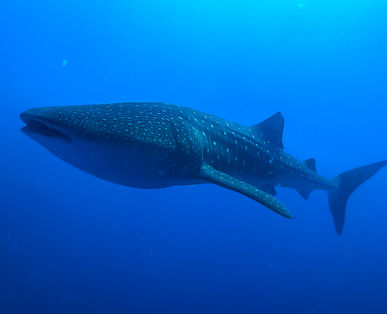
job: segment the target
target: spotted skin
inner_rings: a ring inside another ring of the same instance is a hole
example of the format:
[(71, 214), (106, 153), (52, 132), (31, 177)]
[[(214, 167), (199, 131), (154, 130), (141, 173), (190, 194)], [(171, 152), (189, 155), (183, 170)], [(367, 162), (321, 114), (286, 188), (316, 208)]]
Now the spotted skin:
[(80, 169), (106, 180), (124, 185), (143, 188), (160, 188), (174, 185), (195, 184), (211, 182), (244, 194), (286, 217), (292, 217), (286, 207), (272, 197), (276, 185), (281, 185), (296, 189), (306, 197), (311, 190), (318, 189), (337, 191), (339, 187), (338, 179), (330, 179), (320, 176), (309, 166), (315, 162), (301, 162), (283, 151), (282, 144), (283, 117), (278, 113), (261, 124), (253, 126), (245, 126), (205, 113), (185, 107), (162, 103), (137, 102), (132, 103), (34, 108), (21, 114), (21, 118), (26, 124), (24, 132), (59, 157)]

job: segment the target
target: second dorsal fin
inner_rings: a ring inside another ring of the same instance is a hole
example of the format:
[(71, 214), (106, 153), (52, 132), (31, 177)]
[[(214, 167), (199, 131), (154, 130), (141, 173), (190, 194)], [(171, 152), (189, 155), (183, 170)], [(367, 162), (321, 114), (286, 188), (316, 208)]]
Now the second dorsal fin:
[(281, 113), (277, 111), (277, 113), (273, 115), (267, 119), (262, 122), (251, 127), (252, 131), (259, 134), (272, 145), (273, 145), (282, 149), (283, 147), (283, 143), (282, 139), (284, 126), (284, 119)]
[(312, 170), (316, 172), (316, 160), (312, 158), (310, 159), (304, 161), (304, 162), (309, 169)]

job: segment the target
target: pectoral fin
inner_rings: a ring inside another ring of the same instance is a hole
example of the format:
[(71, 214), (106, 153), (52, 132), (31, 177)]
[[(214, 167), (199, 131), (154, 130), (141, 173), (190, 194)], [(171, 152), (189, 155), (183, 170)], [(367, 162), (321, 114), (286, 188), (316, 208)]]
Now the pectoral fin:
[(256, 187), (222, 172), (217, 170), (206, 164), (202, 164), (200, 171), (200, 176), (204, 179), (208, 181), (223, 187), (230, 189), (234, 191), (242, 194), (258, 202), (279, 214), (287, 218), (293, 218), (292, 214), (288, 211), (286, 207), (272, 196)]

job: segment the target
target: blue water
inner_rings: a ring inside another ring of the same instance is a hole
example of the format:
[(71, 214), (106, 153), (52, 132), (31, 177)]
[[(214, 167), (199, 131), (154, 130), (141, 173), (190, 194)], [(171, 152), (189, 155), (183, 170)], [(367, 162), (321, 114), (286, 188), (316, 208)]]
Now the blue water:
[(18, 1), (4, 0), (0, 12), (0, 96), (1, 175), (0, 180), (0, 313), (323, 313), (387, 313), (387, 201), (386, 188), (387, 172), (385, 168), (355, 192), (348, 203), (346, 225), (342, 236), (335, 234), (325, 192), (314, 192), (306, 202), (294, 190), (278, 189), (278, 197), (297, 217), (291, 222), (243, 196), (212, 185), (177, 187), (159, 190), (141, 190), (114, 185), (86, 174), (61, 161), (21, 133), (20, 112), (34, 106), (103, 103), (130, 101), (163, 101), (195, 108), (247, 125), (254, 124), (281, 110), (286, 122), (284, 137), (285, 149), (300, 159), (316, 158), (319, 173), (331, 177), (344, 170), (386, 158), (387, 76), (387, 2), (383, 0), (360, 0), (194, 1), (177, 0), (111, 1)]

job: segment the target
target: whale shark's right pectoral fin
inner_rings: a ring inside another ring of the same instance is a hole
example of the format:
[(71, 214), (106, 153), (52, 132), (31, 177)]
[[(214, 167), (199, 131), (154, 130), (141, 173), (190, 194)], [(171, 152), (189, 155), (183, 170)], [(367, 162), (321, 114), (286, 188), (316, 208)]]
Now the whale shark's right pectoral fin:
[(222, 172), (217, 170), (206, 164), (202, 164), (200, 171), (201, 178), (208, 181), (218, 185), (232, 190), (242, 194), (258, 202), (272, 210), (277, 213), (287, 218), (293, 218), (293, 215), (287, 210), (286, 206), (277, 200), (272, 196), (256, 187)]

